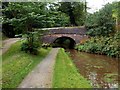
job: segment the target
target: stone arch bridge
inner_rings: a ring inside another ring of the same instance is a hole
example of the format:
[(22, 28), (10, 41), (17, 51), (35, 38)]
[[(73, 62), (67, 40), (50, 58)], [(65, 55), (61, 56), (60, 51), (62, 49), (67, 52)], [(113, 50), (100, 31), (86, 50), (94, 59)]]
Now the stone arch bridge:
[(53, 28), (47, 28), (42, 30), (47, 30), (47, 31), (42, 38), (43, 43), (47, 43), (50, 44), (55, 43), (56, 40), (61, 39), (69, 39), (70, 40), (70, 44), (73, 46), (76, 44), (81, 43), (85, 40), (89, 38), (88, 37), (86, 34), (86, 30), (87, 31), (85, 27), (81, 26), (82, 27), (67, 27)]

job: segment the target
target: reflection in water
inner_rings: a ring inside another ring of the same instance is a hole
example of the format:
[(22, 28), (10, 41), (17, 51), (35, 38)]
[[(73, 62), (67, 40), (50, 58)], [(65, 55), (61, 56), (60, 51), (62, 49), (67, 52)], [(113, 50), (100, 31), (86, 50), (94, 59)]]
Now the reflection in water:
[(94, 88), (118, 88), (118, 59), (112, 58), (102, 55), (90, 54), (82, 52), (79, 52), (75, 50), (66, 50), (70, 52), (71, 57), (73, 60), (73, 61), (78, 69), (79, 69), (80, 74), (82, 75), (89, 80), (90, 80), (91, 84)]
[(89, 76), (88, 74), (89, 77), (88, 77), (91, 82), (91, 85), (95, 87), (96, 88), (98, 88), (99, 87), (97, 81), (96, 82), (97, 74), (96, 72), (90, 72)]

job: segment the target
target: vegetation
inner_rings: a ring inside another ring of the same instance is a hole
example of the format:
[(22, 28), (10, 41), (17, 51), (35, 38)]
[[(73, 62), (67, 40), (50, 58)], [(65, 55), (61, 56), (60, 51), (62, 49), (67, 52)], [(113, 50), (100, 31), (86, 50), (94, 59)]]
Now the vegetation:
[(120, 2), (114, 2), (113, 7), (114, 5), (113, 12), (113, 16), (116, 20), (116, 30), (119, 31), (120, 29)]
[(0, 32), (0, 49), (2, 46), (2, 32)]
[[(20, 2), (4, 2), (2, 5), (3, 10), (2, 8), (3, 18), (2, 20), (3, 24), (3, 31), (2, 31), (5, 35), (9, 37), (13, 37), (17, 34), (26, 33), (28, 31), (32, 31), (33, 29), (31, 28), (39, 28), (56, 27), (69, 26), (70, 24), (70, 23), (74, 25), (75, 24), (70, 22), (72, 22), (71, 18), (73, 17), (72, 15), (74, 15), (74, 18), (76, 17), (76, 20), (79, 20), (75, 22), (80, 24), (77, 25), (83, 25), (81, 24), (82, 17), (79, 19), (81, 20), (78, 19), (80, 14), (80, 16), (84, 16), (83, 14), (84, 10), (83, 2), (78, 3), (80, 4), (74, 3), (69, 3), (69, 6), (72, 8), (68, 8), (68, 6), (66, 6), (68, 11), (63, 12), (60, 8), (63, 7), (61, 3), (54, 3), (36, 2), (28, 2), (24, 3)], [(71, 16), (68, 9), (74, 9), (71, 12), (72, 14)], [(77, 9), (81, 7), (81, 10), (79, 10)], [(72, 7), (73, 6), (75, 7)], [(81, 12), (78, 12), (79, 11)]]
[[(80, 2), (63, 2), (57, 3), (35, 2), (28, 2), (24, 3), (20, 2), (3, 2), (2, 5), (2, 14), (3, 12), (2, 22), (3, 26), (2, 27), (2, 32), (5, 36), (10, 37), (15, 37), (16, 34), (25, 34), (26, 36), (26, 41), (18, 42), (13, 45), (9, 50), (9, 51), (4, 54), (3, 55), (2, 74), (3, 72), (3, 88), (14, 88), (18, 86), (19, 84), (24, 78), (32, 69), (34, 67), (43, 59), (50, 49), (44, 49), (40, 47), (44, 46), (46, 48), (51, 45), (47, 44), (42, 44), (41, 39), (42, 33), (42, 29), (39, 33), (34, 30), (39, 28), (39, 29), (43, 28), (60, 27), (79, 26), (83, 25), (87, 27), (88, 31), (87, 33), (90, 37), (91, 38), (84, 43), (76, 46), (76, 50), (83, 51), (91, 53), (104, 54), (109, 56), (114, 57), (120, 58), (120, 6), (120, 2), (115, 2), (111, 4), (107, 4), (101, 9), (93, 14), (87, 13), (86, 10), (87, 8), (86, 3)], [(53, 83), (53, 88), (90, 88), (89, 81), (88, 81), (79, 74), (76, 68), (69, 57), (67, 55), (63, 49), (60, 49), (56, 59), (56, 62), (54, 70)], [(55, 42), (58, 46), (62, 45), (64, 48), (69, 47), (74, 46), (73, 42), (66, 38), (61, 38), (63, 39), (56, 40)], [(21, 52), (20, 50), (27, 52), (28, 53)], [(20, 47), (21, 43), (23, 45)], [(1, 48), (3, 46), (1, 45), (0, 45)]]
[[(116, 57), (119, 58), (120, 56), (120, 33), (119, 29), (115, 30), (115, 18), (113, 16), (120, 8), (115, 9), (117, 8), (115, 7), (119, 7), (119, 2), (115, 2), (111, 4), (106, 4), (102, 9), (97, 12), (96, 12), (93, 14), (88, 15), (86, 22), (86, 23), (88, 30), (87, 34), (92, 37), (90, 38), (91, 39), (85, 42), (85, 43), (81, 45), (77, 45), (75, 48), (80, 51), (83, 51), (91, 53), (104, 54), (112, 57)], [(117, 16), (119, 14), (118, 12)], [(114, 11), (117, 10), (116, 12)]]
[(50, 49), (51, 48), (47, 49), (42, 49), (44, 48), (39, 49), (39, 51), (38, 55), (33, 55), (25, 53), (20, 51), (20, 46), (22, 42), (20, 41), (18, 41), (18, 42), (11, 46), (11, 47), (4, 55), (3, 53), (2, 62), (2, 88), (16, 88), (21, 82), (28, 73), (43, 59), (48, 53)]
[(27, 54), (27, 52), (32, 54), (37, 55), (38, 53), (38, 48), (39, 48), (41, 44), (40, 39), (41, 36), (40, 36), (36, 33), (29, 32), (27, 35), (27, 37), (26, 41), (22, 44), (21, 49), (21, 50), (26, 52)]
[(91, 88), (90, 83), (89, 85), (89, 81), (88, 81), (84, 78), (82, 77), (84, 76), (81, 76), (74, 65), (72, 61), (65, 52), (64, 49), (60, 49), (58, 54), (56, 58), (56, 62), (54, 68), (53, 83), (53, 88)]
[[(10, 33), (11, 34), (13, 35), (13, 38), (15, 34), (19, 34), (28, 32), (29, 30), (29, 32), (33, 30), (32, 27), (37, 25), (35, 24), (38, 23), (41, 27), (42, 21), (41, 23), (41, 19), (45, 20), (45, 17), (43, 13), (41, 12), (42, 13), (37, 13), (42, 10), (44, 11), (45, 3), (28, 3), (30, 2), (25, 3), (19, 2), (15, 3), (17, 2), (13, 2), (11, 3), (8, 2), (4, 3), (3, 4), (4, 8), (3, 9), (3, 33), (8, 36), (11, 37)], [(11, 32), (6, 32), (9, 30)], [(6, 26), (9, 26), (7, 29)], [(12, 28), (11, 30), (9, 29)], [(7, 3), (7, 5), (5, 4)]]
[(4, 40), (8, 38), (9, 37), (6, 37), (0, 30), (0, 40)]
[(104, 7), (97, 12), (96, 12), (93, 14), (88, 14), (86, 21), (86, 26), (88, 27), (88, 31), (87, 34), (91, 36), (109, 36), (109, 35), (114, 33), (115, 31), (115, 27), (114, 29), (115, 25), (115, 20), (112, 16), (113, 12), (112, 14), (113, 7), (114, 8), (112, 4), (106, 4)]
[(90, 39), (85, 43), (81, 45), (77, 45), (75, 48), (80, 51), (86, 51), (84, 52), (94, 53), (108, 55), (108, 56), (120, 58), (120, 32), (114, 35), (115, 36), (107, 37), (91, 37), (91, 39)]
[[(23, 51), (28, 52), (32, 54), (37, 54), (37, 48), (39, 47), (40, 43), (38, 45), (38, 41), (35, 40), (35, 37), (37, 37), (33, 34), (34, 30), (33, 28), (43, 28), (54, 27), (58, 27), (74, 25), (83, 25), (83, 21), (81, 24), (82, 19), (84, 15), (83, 16), (84, 8), (84, 3), (82, 2), (78, 3), (54, 3), (36, 2), (28, 2), (24, 3), (20, 2), (5, 2), (2, 4), (3, 10), (2, 8), (3, 16), (3, 20), (2, 18), (3, 26), (3, 31), (2, 31), (5, 35), (9, 37), (13, 37), (17, 34), (27, 34), (27, 41), (22, 44), (21, 49)], [(66, 11), (63, 11), (62, 8), (64, 5), (62, 4), (66, 4), (65, 5), (67, 9)], [(82, 16), (79, 20), (79, 15)], [(81, 10), (77, 9), (80, 8)], [(73, 21), (74, 19), (74, 23)], [(39, 40), (40, 42), (40, 39)]]
[(86, 11), (85, 3), (81, 2), (61, 2), (59, 8), (60, 11), (67, 14), (68, 15), (70, 20), (70, 24), (75, 26), (79, 26), (84, 24)]
[(2, 40), (5, 40), (9, 37), (6, 37), (0, 30), (0, 48), (4, 47), (3, 46)]

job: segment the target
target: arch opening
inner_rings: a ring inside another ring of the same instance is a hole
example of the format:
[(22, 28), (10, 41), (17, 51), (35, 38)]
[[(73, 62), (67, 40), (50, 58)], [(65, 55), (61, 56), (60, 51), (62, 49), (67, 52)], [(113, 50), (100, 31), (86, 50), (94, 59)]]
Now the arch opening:
[(74, 48), (76, 43), (72, 38), (68, 37), (60, 37), (56, 39), (55, 40), (52, 45), (54, 47), (61, 47), (67, 49), (67, 48), (72, 49)]

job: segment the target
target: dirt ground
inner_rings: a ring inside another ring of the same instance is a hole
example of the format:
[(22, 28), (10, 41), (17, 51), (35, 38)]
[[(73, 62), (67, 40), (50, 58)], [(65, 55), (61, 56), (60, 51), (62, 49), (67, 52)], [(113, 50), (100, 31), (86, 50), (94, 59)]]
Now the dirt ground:
[(3, 40), (2, 43), (2, 47), (0, 49), (0, 55), (1, 55), (7, 51), (13, 43), (17, 42), (17, 41), (21, 39), (19, 38), (11, 38), (9, 39)]

